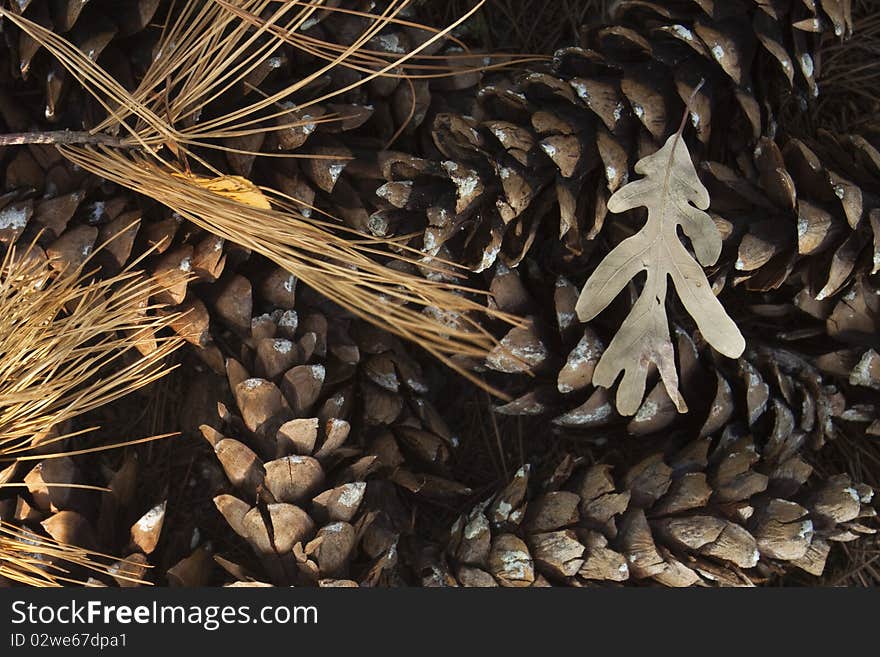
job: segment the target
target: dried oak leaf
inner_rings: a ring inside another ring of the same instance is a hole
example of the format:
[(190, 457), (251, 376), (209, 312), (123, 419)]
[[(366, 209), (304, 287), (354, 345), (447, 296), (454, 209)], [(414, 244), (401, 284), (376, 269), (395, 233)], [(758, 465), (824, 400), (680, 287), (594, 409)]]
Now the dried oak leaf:
[[(744, 338), (713, 293), (702, 267), (714, 264), (720, 255), (722, 240), (713, 221), (704, 210), (709, 207), (710, 197), (697, 175), (686, 146), (679, 135), (672, 135), (660, 150), (640, 160), (634, 170), (644, 178), (629, 183), (613, 194), (607, 203), (609, 211), (619, 213), (641, 206), (649, 208), (647, 220), (641, 231), (617, 245), (596, 268), (583, 288), (576, 307), (579, 319), (586, 323), (603, 310), (638, 273), (645, 270), (647, 277), (641, 294), (597, 365), (593, 374), (593, 385), (610, 388), (620, 372), (624, 373), (617, 392), (616, 405), (622, 415), (633, 415), (642, 403), (650, 364), (656, 364), (666, 390), (680, 413), (688, 409), (678, 389), (678, 379), (665, 309), (667, 277), (671, 278), (684, 307), (694, 319), (704, 337), (717, 351), (731, 358), (740, 357), (745, 347)], [(697, 260), (685, 248), (677, 234), (678, 225), (691, 240)]]

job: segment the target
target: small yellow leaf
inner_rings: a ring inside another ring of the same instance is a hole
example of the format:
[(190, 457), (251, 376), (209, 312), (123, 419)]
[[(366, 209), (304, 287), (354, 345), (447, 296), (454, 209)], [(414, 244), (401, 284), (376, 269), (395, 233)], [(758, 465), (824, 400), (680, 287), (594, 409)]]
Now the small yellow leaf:
[(174, 172), (173, 176), (193, 183), (204, 189), (248, 206), (263, 209), (271, 209), (271, 205), (261, 190), (253, 183), (244, 177), (233, 175), (228, 175), (211, 178), (196, 175), (191, 173), (187, 174)]

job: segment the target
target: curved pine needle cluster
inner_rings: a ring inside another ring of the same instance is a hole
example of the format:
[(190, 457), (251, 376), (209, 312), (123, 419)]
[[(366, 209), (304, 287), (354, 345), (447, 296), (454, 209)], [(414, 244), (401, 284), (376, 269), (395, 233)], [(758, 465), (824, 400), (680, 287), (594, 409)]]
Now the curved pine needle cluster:
[[(472, 380), (478, 380), (452, 358), (483, 356), (497, 343), (480, 321), (488, 316), (515, 325), (516, 318), (488, 310), (466, 286), (401, 273), (388, 275), (387, 260), (419, 264), (420, 254), (409, 249), (389, 250), (389, 239), (355, 240), (332, 220), (316, 221), (304, 216), (281, 191), (267, 190), (273, 208), (257, 208), (207, 192), (188, 174), (191, 162), (213, 177), (226, 175), (210, 161), (210, 151), (232, 152), (242, 156), (266, 155), (243, 145), (237, 148), (220, 142), (231, 139), (245, 140), (314, 124), (309, 109), (377, 79), (402, 77), (409, 81), (459, 75), (500, 65), (473, 64), (473, 57), (463, 56), (459, 62), (430, 54), (437, 43), (475, 12), (482, 2), (444, 30), (431, 30), (401, 17), (407, 1), (391, 1), (384, 10), (371, 13), (296, 1), (255, 0), (240, 2), (185, 3), (165, 24), (153, 62), (132, 93), (76, 46), (54, 32), (10, 10), (0, 8), (0, 13), (48, 50), (96, 98), (108, 116), (91, 130), (92, 134), (118, 134), (118, 144), (88, 147), (64, 146), (60, 151), (85, 169), (154, 198), (203, 228), (257, 251), (319, 291), (330, 292), (352, 312), (419, 345)], [(218, 109), (226, 95), (243, 86), (247, 93), (254, 89), (252, 78), (270, 55), (284, 45), (323, 61), (311, 75), (295, 80), (272, 93), (254, 93), (237, 106)], [(362, 31), (346, 46), (299, 35), (323, 12), (349, 14), (361, 19)], [(363, 73), (353, 83), (309, 98), (293, 106), (284, 104), (332, 70), (344, 67)], [(388, 25), (400, 25), (414, 32), (419, 45), (402, 54), (377, 52), (369, 44)], [(424, 265), (457, 278), (454, 265), (429, 259)], [(321, 121), (346, 120), (346, 116), (329, 116)], [(345, 161), (346, 156), (310, 156)], [(534, 61), (526, 56), (504, 64)]]
[[(156, 315), (161, 306), (149, 300), (163, 289), (157, 281), (130, 267), (114, 277), (96, 278), (88, 260), (77, 268), (56, 270), (35, 245), (18, 250), (15, 245), (9, 247), (0, 265), (0, 489), (25, 487), (19, 476), (26, 463), (84, 453), (68, 440), (89, 431), (71, 429), (71, 421), (148, 385), (168, 373), (168, 356), (183, 343), (179, 337), (157, 335), (179, 317), (173, 313)], [(74, 581), (68, 570), (74, 565), (105, 573), (107, 557), (5, 522), (0, 529), (0, 577), (29, 585), (58, 585)], [(64, 483), (64, 488), (78, 488), (76, 483)], [(95, 447), (90, 450), (109, 449), (113, 445)], [(119, 444), (128, 444), (122, 436)]]

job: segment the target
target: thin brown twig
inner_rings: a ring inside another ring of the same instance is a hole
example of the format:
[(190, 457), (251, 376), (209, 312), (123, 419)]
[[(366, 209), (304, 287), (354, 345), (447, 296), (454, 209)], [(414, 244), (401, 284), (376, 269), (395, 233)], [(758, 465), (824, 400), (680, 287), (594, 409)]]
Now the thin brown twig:
[(116, 137), (102, 133), (92, 133), (85, 131), (58, 130), (56, 131), (40, 131), (0, 134), (0, 147), (31, 144), (94, 145), (106, 145), (116, 147), (129, 147), (137, 145), (126, 142)]

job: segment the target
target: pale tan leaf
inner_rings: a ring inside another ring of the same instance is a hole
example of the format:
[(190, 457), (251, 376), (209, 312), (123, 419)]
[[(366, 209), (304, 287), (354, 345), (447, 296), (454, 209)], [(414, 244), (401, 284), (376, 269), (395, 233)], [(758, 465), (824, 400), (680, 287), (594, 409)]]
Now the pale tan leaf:
[[(717, 228), (705, 210), (710, 204), (709, 193), (698, 178), (686, 146), (679, 135), (672, 135), (660, 150), (640, 160), (634, 168), (643, 178), (626, 185), (613, 194), (608, 203), (608, 210), (619, 213), (641, 206), (648, 207), (648, 219), (641, 230), (615, 247), (598, 266), (583, 288), (576, 308), (579, 319), (585, 323), (598, 315), (639, 272), (646, 271), (647, 278), (641, 294), (600, 360), (593, 375), (594, 385), (610, 387), (620, 373), (625, 372), (617, 392), (617, 408), (622, 415), (633, 415), (641, 405), (651, 362), (656, 365), (670, 398), (681, 413), (687, 410), (678, 388), (678, 379), (665, 309), (667, 281), (670, 277), (685, 308), (694, 319), (705, 339), (720, 353), (733, 358), (740, 356), (745, 347), (744, 338), (713, 293), (702, 267), (714, 264), (720, 255), (722, 244)], [(691, 241), (697, 261), (687, 250), (677, 235), (679, 225)]]

